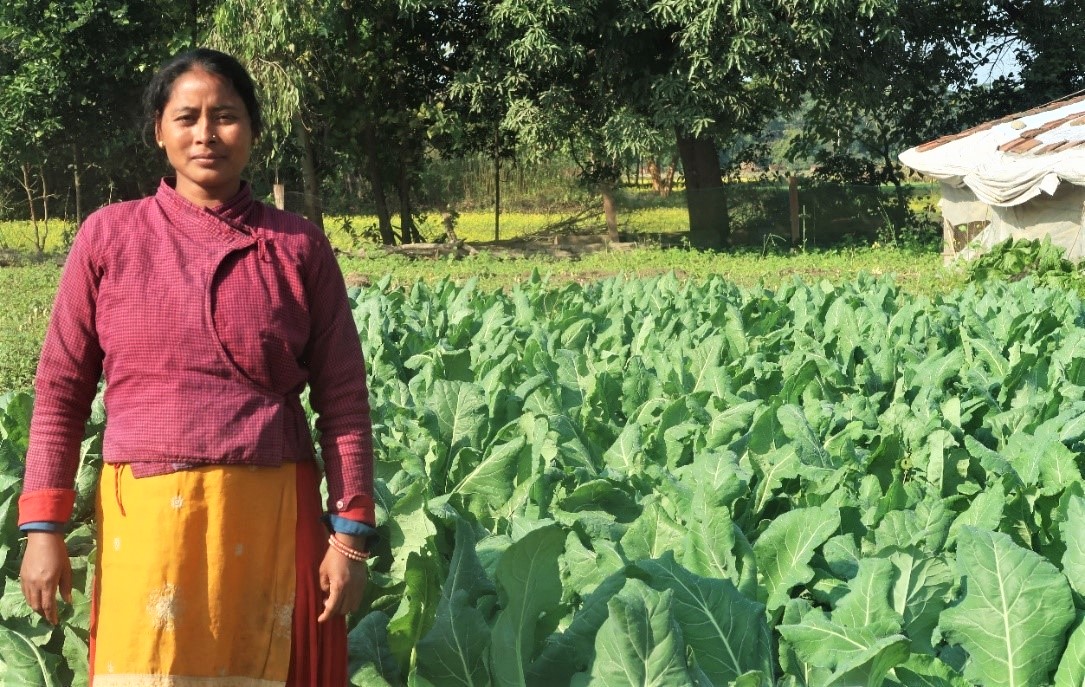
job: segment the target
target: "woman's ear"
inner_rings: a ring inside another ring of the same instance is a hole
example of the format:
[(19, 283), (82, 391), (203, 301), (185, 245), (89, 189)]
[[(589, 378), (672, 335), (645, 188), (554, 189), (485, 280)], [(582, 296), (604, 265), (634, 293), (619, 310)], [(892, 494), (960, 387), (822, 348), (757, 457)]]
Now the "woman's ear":
[(155, 119), (154, 129), (154, 133), (156, 144), (159, 148), (164, 148), (164, 143), (162, 139), (161, 126), (161, 118), (159, 117)]

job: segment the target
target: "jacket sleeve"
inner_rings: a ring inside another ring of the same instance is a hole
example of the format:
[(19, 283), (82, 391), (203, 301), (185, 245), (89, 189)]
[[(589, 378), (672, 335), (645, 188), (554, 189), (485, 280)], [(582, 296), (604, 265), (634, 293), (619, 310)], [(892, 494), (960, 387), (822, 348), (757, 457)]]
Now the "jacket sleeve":
[(88, 221), (77, 235), (65, 264), (36, 373), (34, 406), (22, 493), (19, 503), (19, 524), (40, 521), (66, 522), (71, 516), (75, 498), (74, 482), (80, 459), (80, 447), (102, 369), (103, 358), (95, 323), (98, 292), (104, 271), (93, 247), (93, 232)]
[(310, 402), (318, 417), (316, 422), (328, 484), (328, 511), (343, 517), (374, 525), (372, 428), (365, 365), (342, 274), (327, 238), (320, 234), (316, 239), (307, 274), (308, 303), (310, 311), (310, 337), (304, 358), (310, 373)]

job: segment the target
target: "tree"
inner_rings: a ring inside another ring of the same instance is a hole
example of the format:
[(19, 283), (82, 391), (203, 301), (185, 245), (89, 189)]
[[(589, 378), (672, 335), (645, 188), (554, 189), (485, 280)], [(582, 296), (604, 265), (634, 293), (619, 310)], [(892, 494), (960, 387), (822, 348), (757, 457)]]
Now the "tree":
[[(29, 217), (50, 214), (49, 204), (59, 186), (74, 190), (75, 219), (80, 220), (89, 207), (84, 197), (83, 174), (93, 168), (107, 181), (118, 177), (120, 169), (133, 169), (133, 157), (142, 175), (151, 176), (155, 157), (135, 152), (139, 143), (139, 102), (145, 78), (170, 50), (175, 16), (172, 3), (137, 3), (124, 0), (45, 1), (39, 0), (13, 0), (0, 5), (0, 112), (0, 175), (15, 179), (27, 189)], [(160, 42), (147, 42), (148, 35), (164, 36)]]
[[(368, 2), (318, 0), (304, 3), (222, 0), (210, 35), (212, 43), (241, 56), (263, 87), (272, 141), (271, 150), (277, 162), (283, 161), (285, 134), (293, 130), (302, 156), (309, 216), (319, 223), (320, 176), (335, 168), (342, 175), (366, 178), (378, 218), (378, 229), (383, 243), (418, 241), (420, 234), (414, 222), (413, 185), (425, 160), (426, 131), (436, 104), (462, 52), (456, 46), (472, 34), (471, 4), (453, 1), (420, 3), (379, 0)], [(396, 236), (391, 219), (393, 205), (399, 208), (400, 234)]]
[[(833, 58), (833, 42), (856, 27), (856, 18), (870, 18), (894, 4), (885, 0), (835, 0), (799, 4), (782, 0), (735, 0), (729, 4), (699, 0), (583, 0), (559, 3), (554, 0), (487, 3), (488, 24), (504, 50), (502, 62), (492, 66), (489, 73), (504, 74), (503, 84), (509, 105), (505, 125), (527, 140), (537, 131), (548, 135), (566, 131), (565, 138), (578, 140), (585, 159), (614, 160), (622, 153), (646, 149), (652, 139), (666, 135), (676, 141), (685, 177), (692, 244), (707, 248), (724, 248), (729, 239), (727, 199), (721, 176), (720, 151), (744, 133), (757, 131), (772, 115), (798, 103), (804, 89), (803, 77), (812, 69)], [(589, 175), (600, 166), (585, 168)]]
[(207, 44), (234, 55), (246, 65), (261, 91), (265, 130), (259, 148), (266, 153), (269, 165), (277, 170), (286, 157), (291, 137), (295, 139), (300, 158), (306, 217), (323, 229), (323, 215), (317, 146), (313, 134), (319, 123), (316, 109), (328, 76), (324, 66), (323, 38), (327, 35), (328, 2), (297, 3), (284, 1), (222, 0), (216, 9)]
[[(362, 3), (349, 0), (341, 4), (345, 39), (337, 45), (337, 54), (346, 75), (327, 93), (326, 106), (328, 114), (338, 125), (329, 131), (329, 140), (345, 159), (364, 166), (378, 214), (379, 230), (384, 243), (417, 241), (422, 237), (414, 221), (416, 185), (437, 143), (451, 144), (444, 107), (453, 76), (464, 68), (469, 46), (480, 33), (476, 4), (457, 0), (378, 0)], [(400, 220), (399, 237), (393, 233), (388, 189), (394, 189)]]
[(891, 219), (896, 227), (903, 225), (909, 214), (902, 167), (896, 156), (904, 149), (964, 127), (961, 95), (976, 86), (976, 69), (983, 62), (984, 0), (902, 0), (890, 11), (858, 19), (853, 30), (838, 33), (835, 55), (809, 65), (805, 73), (809, 99), (805, 102), (802, 134), (792, 141), (790, 155), (813, 158), (823, 174), (847, 183), (894, 184), (896, 204)]
[(663, 147), (661, 133), (629, 106), (623, 94), (630, 50), (626, 40), (629, 27), (648, 19), (630, 6), (628, 16), (617, 16), (590, 0), (582, 2), (558, 3), (543, 1), (483, 4), (487, 28), (486, 36), (475, 47), (473, 66), (460, 74), (454, 93), (472, 103), (475, 113), (502, 118), (497, 128), (515, 139), (519, 151), (530, 160), (561, 154), (574, 160), (579, 169), (581, 183), (601, 195), (609, 237), (617, 240), (616, 192), (622, 169), (632, 160), (649, 155)]
[(988, 4), (987, 23), (988, 41), (991, 51), (1011, 51), (1020, 68), (1010, 73), (1009, 79), (1020, 84), (1018, 103), (1023, 108), (1039, 105), (1085, 89), (1085, 74), (1081, 67), (1085, 58), (1085, 7), (1077, 0), (996, 0)]

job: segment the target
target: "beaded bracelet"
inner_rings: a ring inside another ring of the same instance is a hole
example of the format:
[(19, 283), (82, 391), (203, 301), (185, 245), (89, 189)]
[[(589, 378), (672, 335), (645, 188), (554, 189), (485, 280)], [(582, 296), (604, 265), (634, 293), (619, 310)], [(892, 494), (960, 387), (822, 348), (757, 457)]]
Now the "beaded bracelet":
[(350, 560), (362, 562), (366, 561), (369, 555), (368, 552), (353, 549), (337, 539), (334, 534), (329, 536), (329, 545), (339, 553)]

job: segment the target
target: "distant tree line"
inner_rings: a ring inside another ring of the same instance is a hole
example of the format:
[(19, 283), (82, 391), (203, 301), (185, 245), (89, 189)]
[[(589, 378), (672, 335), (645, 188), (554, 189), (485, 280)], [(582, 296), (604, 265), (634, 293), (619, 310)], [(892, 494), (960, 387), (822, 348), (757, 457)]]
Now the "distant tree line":
[[(0, 5), (0, 214), (32, 219), (61, 215), (78, 219), (105, 202), (151, 193), (166, 164), (145, 136), (139, 95), (158, 63), (187, 46), (209, 45), (238, 55), (261, 84), (268, 125), (250, 172), (263, 189), (277, 182), (303, 191), (305, 215), (320, 225), (328, 198), (354, 197), (377, 215), (379, 239), (387, 244), (418, 241), (418, 213), (453, 208), (457, 197), (436, 198), (420, 187), (435, 161), (488, 158), (499, 190), (501, 166), (556, 158), (571, 161), (581, 185), (600, 199), (611, 232), (617, 233), (615, 191), (632, 163), (644, 168), (660, 183), (677, 167), (684, 178), (693, 246), (723, 248), (730, 241), (725, 176), (742, 163), (773, 155), (778, 163), (801, 161), (842, 181), (903, 185), (897, 154), (907, 147), (978, 122), (1064, 96), (1082, 88), (1083, 12), (1070, 0), (731, 0), (215, 0), (7, 0)], [(994, 80), (983, 75), (1000, 56), (1014, 67)]]

